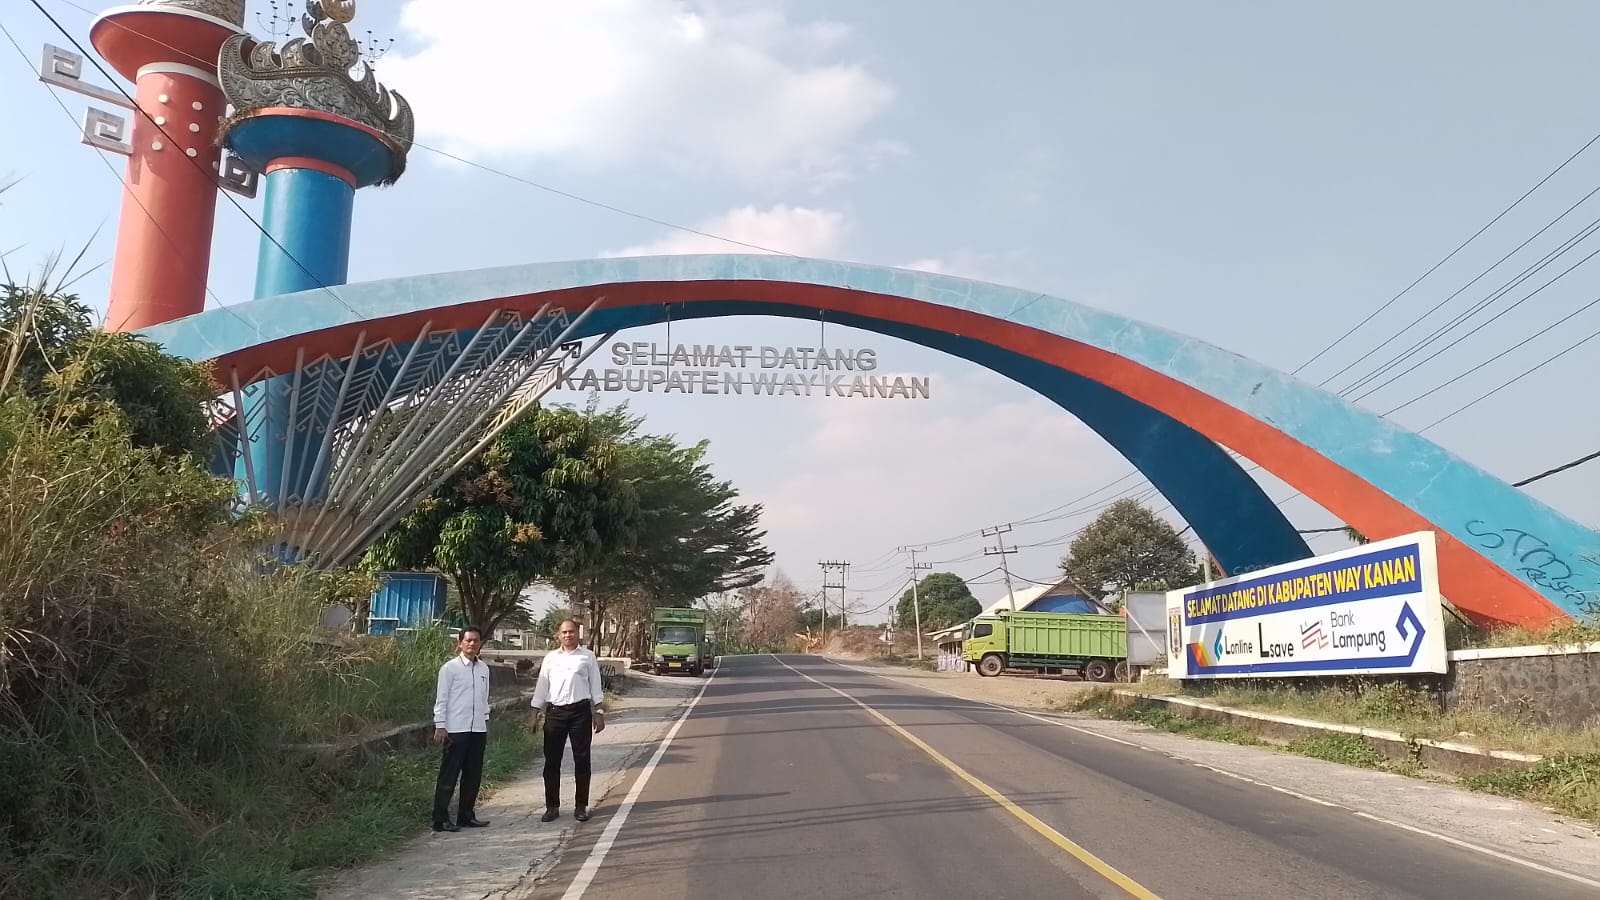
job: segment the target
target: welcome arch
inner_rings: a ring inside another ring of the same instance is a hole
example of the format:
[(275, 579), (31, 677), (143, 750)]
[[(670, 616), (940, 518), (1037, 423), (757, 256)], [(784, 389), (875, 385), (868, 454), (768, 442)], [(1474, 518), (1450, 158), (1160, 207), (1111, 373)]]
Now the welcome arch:
[(1125, 455), (1172, 503), (1227, 571), (1236, 573), (1311, 555), (1295, 529), (1220, 444), (1255, 462), (1373, 539), (1424, 529), (1438, 533), (1442, 591), (1459, 609), (1479, 622), (1533, 624), (1578, 615), (1600, 587), (1600, 536), (1413, 432), (1281, 372), (1194, 339), (1098, 309), (1019, 289), (936, 274), (831, 261), (762, 255), (708, 255), (607, 259), (540, 264), (373, 281), (260, 299), (150, 327), (140, 332), (183, 357), (215, 361), (220, 380), (258, 381), (303, 369), (309, 360), (346, 360), (377, 340), (403, 347), (425, 333), (478, 331), (497, 309), (524, 316), (549, 308), (584, 314), (571, 337), (586, 337), (672, 320), (761, 315), (818, 319), (905, 339), (964, 358), (1030, 387), (1077, 416)]

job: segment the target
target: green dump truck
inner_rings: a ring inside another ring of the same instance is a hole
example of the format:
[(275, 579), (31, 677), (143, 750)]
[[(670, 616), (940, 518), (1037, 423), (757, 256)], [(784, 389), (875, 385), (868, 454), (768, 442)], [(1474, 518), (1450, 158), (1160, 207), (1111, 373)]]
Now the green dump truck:
[(994, 677), (1009, 669), (1028, 669), (1052, 674), (1067, 671), (1077, 671), (1085, 681), (1108, 682), (1117, 677), (1118, 669), (1127, 665), (1127, 621), (1119, 615), (1030, 612), (1001, 612), (995, 615), (978, 617), (970, 622), (963, 643), (963, 659), (982, 676)]
[(653, 656), (654, 672), (659, 675), (675, 672), (685, 672), (698, 676), (705, 671), (702, 652), (706, 628), (706, 611), (683, 608), (656, 608), (653, 615), (654, 635)]

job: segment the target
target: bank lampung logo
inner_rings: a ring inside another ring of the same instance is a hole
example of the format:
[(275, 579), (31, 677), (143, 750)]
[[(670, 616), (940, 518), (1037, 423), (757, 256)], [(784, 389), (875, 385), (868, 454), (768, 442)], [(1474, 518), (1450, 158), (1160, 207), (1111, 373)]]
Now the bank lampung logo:
[(1301, 643), (1303, 649), (1326, 649), (1329, 645), (1329, 638), (1324, 630), (1322, 621), (1319, 619), (1301, 627)]
[(1214, 659), (1221, 660), (1225, 654), (1224, 635), (1224, 630), (1219, 628), (1212, 648)]

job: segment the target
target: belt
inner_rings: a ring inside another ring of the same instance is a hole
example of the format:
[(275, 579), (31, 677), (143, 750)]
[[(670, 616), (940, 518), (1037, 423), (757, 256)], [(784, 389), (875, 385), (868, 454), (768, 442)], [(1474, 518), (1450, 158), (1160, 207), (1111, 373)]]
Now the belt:
[(591, 701), (585, 699), (569, 704), (550, 704), (550, 708), (561, 710), (569, 710), (584, 707), (590, 705)]

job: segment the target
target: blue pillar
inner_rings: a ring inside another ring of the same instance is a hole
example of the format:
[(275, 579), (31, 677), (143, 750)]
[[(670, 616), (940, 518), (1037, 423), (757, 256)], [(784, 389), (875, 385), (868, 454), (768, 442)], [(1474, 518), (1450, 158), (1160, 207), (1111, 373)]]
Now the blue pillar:
[(255, 295), (256, 299), (346, 283), (355, 188), (351, 182), (321, 170), (288, 167), (272, 170), (265, 178), (263, 233), (259, 251)]
[[(289, 165), (270, 169), (265, 179), (263, 231), (259, 249), (255, 296), (259, 298), (340, 285), (347, 281), (355, 188), (352, 181), (318, 169)], [(312, 480), (313, 468), (330, 422), (311, 420), (306, 430), (291, 434), (292, 421), (305, 422), (308, 410), (291, 408), (294, 375), (283, 375), (261, 383), (262, 394), (246, 402), (263, 408), (259, 440), (247, 449), (257, 486), (281, 510), (285, 496), (298, 496), (303, 501), (312, 499), (326, 490), (326, 472)], [(242, 459), (236, 476), (246, 475)]]

